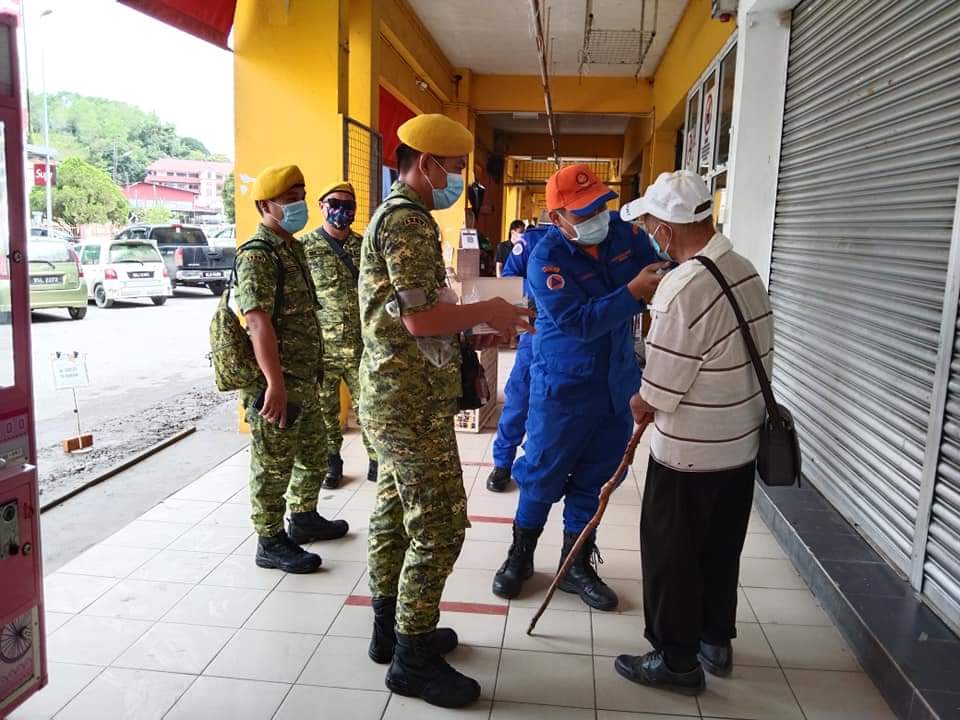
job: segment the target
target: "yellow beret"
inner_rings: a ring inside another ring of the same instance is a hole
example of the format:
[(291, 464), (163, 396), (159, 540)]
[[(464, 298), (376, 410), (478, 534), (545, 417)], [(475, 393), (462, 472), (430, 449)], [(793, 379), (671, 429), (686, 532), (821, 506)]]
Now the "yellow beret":
[(322, 201), (325, 197), (335, 192), (341, 192), (348, 193), (356, 197), (356, 194), (353, 185), (348, 181), (338, 181), (328, 185), (322, 189), (319, 195), (319, 199)]
[(252, 197), (253, 201), (270, 200), (277, 197), (295, 186), (305, 184), (304, 177), (300, 169), (295, 165), (267, 167), (258, 175), (254, 183)]
[(471, 132), (461, 124), (443, 114), (425, 114), (414, 117), (402, 124), (397, 131), (398, 139), (406, 145), (418, 151), (441, 157), (455, 157), (468, 155), (474, 148), (474, 138)]

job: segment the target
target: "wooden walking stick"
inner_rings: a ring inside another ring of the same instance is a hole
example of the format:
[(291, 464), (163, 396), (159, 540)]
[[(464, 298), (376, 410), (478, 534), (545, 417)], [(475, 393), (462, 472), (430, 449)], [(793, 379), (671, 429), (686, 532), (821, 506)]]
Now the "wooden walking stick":
[(588, 538), (597, 528), (607, 508), (610, 496), (622, 483), (630, 466), (633, 462), (637, 446), (650, 421), (648, 420), (637, 427), (628, 444), (622, 459), (611, 478), (602, 486), (599, 496), (599, 505), (597, 511), (580, 534), (576, 542), (565, 558), (542, 603), (528, 626), (527, 634), (531, 636), (538, 621), (547, 608), (561, 580), (567, 572)]

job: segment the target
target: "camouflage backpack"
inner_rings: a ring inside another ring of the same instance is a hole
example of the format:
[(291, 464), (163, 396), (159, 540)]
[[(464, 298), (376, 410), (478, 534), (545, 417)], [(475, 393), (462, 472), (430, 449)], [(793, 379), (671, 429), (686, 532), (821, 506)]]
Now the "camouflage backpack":
[(219, 302), (210, 324), (209, 333), (211, 351), (208, 356), (214, 371), (216, 385), (220, 391), (238, 390), (255, 384), (262, 376), (248, 332), (242, 325), (237, 314), (230, 306), (230, 296), (237, 279), (237, 262), (241, 254), (248, 249), (263, 249), (271, 255), (276, 265), (276, 293), (272, 316), (273, 328), (278, 329), (279, 314), (284, 301), (283, 287), (284, 281), (284, 267), (281, 259), (274, 248), (267, 243), (259, 240), (250, 240), (238, 248), (229, 285)]

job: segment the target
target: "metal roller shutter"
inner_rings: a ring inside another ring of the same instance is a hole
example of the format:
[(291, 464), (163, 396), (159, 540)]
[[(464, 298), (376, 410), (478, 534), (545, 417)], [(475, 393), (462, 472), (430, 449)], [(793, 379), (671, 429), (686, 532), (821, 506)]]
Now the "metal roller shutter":
[[(792, 22), (770, 285), (776, 320), (776, 386), (784, 402), (795, 411), (800, 426), (807, 478), (901, 570), (909, 571), (926, 445), (960, 161), (960, 85), (955, 78), (960, 56), (960, 3), (955, 0), (808, 0), (795, 9)], [(954, 583), (960, 576), (960, 566), (951, 568)]]

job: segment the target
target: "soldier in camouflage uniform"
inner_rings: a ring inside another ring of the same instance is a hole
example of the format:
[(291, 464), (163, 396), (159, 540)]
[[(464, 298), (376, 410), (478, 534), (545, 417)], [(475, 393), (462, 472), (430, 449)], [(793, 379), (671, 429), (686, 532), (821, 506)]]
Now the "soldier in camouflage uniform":
[(400, 178), (371, 221), (363, 240), (359, 289), (364, 348), (360, 374), (360, 416), (380, 460), (376, 505), (370, 519), (368, 556), (369, 578), (375, 616), (369, 655), (377, 662), (391, 662), (385, 681), (389, 690), (445, 707), (466, 706), (480, 696), (479, 684), (448, 666), (442, 655), (457, 646), (457, 636), (451, 629), (436, 629), (443, 586), (459, 554), (467, 526), (466, 499), (453, 422), (461, 392), (459, 332), (485, 321), (508, 338), (519, 327), (529, 328), (527, 313), (500, 299), (465, 305), (450, 304), (438, 228), (428, 211), (452, 206), (464, 189), (462, 171), (474, 137), (458, 123), (442, 115), (424, 115), (406, 122), (397, 132), (402, 143), (397, 152)]
[[(343, 477), (343, 461), (340, 455), (343, 438), (340, 422), (340, 383), (346, 381), (356, 413), (359, 400), (359, 364), (363, 349), (357, 288), (360, 260), (361, 237), (350, 229), (356, 214), (355, 190), (350, 182), (340, 181), (329, 186), (320, 193), (319, 199), (324, 221), (320, 227), (301, 238), (321, 307), (320, 315), (324, 346), (324, 370), (319, 397), (326, 435), (327, 473), (322, 486), (331, 489), (337, 488)], [(368, 480), (375, 481), (377, 476), (377, 460), (366, 435), (362, 430), (363, 441), (369, 457)]]
[[(247, 248), (237, 255), (236, 301), (245, 319), (262, 376), (261, 381), (241, 391), (240, 398), (251, 433), (250, 492), (253, 524), (259, 538), (255, 562), (258, 566), (296, 573), (314, 572), (322, 563), (319, 556), (301, 549), (300, 544), (344, 536), (349, 528), (344, 520), (326, 521), (316, 510), (326, 449), (317, 393), (322, 372), (323, 347), (320, 334), (317, 300), (302, 247), (292, 234), (303, 228), (307, 217), (303, 175), (295, 165), (265, 169), (254, 183), (253, 196), (262, 219)], [(291, 513), (288, 532), (284, 532), (283, 517), (288, 503)], [(278, 299), (278, 260), (282, 265), (282, 293)]]

